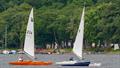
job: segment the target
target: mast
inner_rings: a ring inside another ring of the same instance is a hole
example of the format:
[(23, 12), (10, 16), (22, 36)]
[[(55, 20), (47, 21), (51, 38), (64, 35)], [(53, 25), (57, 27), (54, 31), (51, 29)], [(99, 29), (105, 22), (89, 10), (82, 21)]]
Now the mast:
[(5, 50), (7, 47), (7, 25), (6, 23), (5, 32)]

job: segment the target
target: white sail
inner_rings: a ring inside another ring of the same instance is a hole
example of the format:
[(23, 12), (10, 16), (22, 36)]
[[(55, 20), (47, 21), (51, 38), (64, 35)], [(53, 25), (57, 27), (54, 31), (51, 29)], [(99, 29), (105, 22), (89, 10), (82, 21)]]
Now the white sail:
[(30, 13), (28, 22), (27, 27), (25, 38), (24, 49), (25, 53), (27, 53), (28, 54), (31, 59), (31, 57), (34, 58), (35, 57), (34, 48), (34, 25), (33, 12), (33, 8), (32, 8)]
[(74, 54), (76, 54), (81, 60), (82, 58), (82, 54), (83, 44), (84, 30), (84, 14), (85, 8), (83, 8), (83, 10), (80, 23), (79, 27), (76, 38), (74, 44), (73, 50)]

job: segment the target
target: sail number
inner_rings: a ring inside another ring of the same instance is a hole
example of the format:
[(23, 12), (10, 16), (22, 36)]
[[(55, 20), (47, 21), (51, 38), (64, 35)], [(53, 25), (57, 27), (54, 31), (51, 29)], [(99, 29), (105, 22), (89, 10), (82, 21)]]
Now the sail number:
[(32, 31), (28, 30), (27, 29), (27, 34), (32, 34)]

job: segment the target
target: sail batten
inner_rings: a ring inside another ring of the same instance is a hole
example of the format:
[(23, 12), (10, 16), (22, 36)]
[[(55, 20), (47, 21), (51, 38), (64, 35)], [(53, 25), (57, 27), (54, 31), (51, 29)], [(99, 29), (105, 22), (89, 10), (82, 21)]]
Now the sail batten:
[(82, 53), (83, 45), (84, 31), (84, 14), (85, 8), (84, 6), (83, 10), (80, 23), (79, 26), (79, 27), (76, 37), (74, 44), (73, 51), (74, 55), (75, 53), (77, 57), (78, 56), (81, 60), (82, 58)]
[(34, 26), (33, 13), (33, 8), (32, 8), (30, 13), (28, 22), (26, 31), (25, 40), (24, 46), (24, 50), (29, 56), (27, 57), (32, 56), (29, 58), (33, 57), (34, 58), (35, 57), (34, 48)]

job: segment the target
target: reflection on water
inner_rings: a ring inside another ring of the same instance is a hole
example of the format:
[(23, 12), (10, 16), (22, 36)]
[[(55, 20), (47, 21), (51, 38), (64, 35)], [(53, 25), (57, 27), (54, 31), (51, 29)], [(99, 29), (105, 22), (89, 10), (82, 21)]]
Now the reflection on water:
[[(0, 54), (0, 68), (120, 68), (120, 55), (114, 55), (106, 54), (108, 55), (102, 54), (96, 55), (98, 54), (92, 55), (85, 55), (84, 57), (92, 62), (93, 63), (94, 62), (98, 63), (96, 62), (100, 63), (98, 62), (102, 63), (102, 66), (100, 67), (83, 67), (75, 66), (69, 67), (71, 66), (64, 66), (66, 67), (62, 66), (53, 64), (48, 66), (23, 66), (9, 65), (8, 63), (11, 61), (16, 61), (18, 58), (18, 54), (14, 55), (16, 54), (12, 55), (13, 54), (9, 55), (6, 55)], [(69, 60), (70, 57), (78, 58), (73, 54), (69, 54), (57, 55), (45, 55), (37, 54), (36, 57), (37, 55), (37, 60), (46, 61), (53, 61), (53, 63), (66, 60)]]

